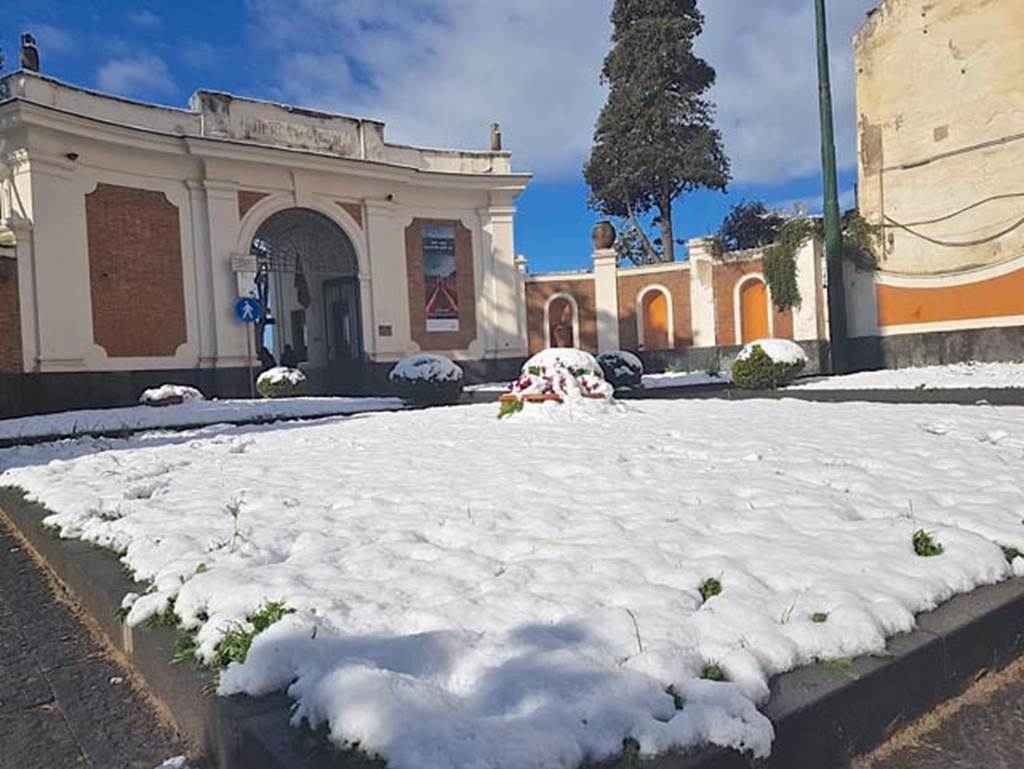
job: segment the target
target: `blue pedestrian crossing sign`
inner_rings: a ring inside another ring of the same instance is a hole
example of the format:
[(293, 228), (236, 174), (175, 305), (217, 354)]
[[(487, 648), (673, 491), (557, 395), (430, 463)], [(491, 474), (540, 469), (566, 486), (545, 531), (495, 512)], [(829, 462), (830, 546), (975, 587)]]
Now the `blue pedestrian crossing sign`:
[(255, 324), (262, 318), (262, 308), (260, 303), (256, 298), (250, 297), (240, 297), (235, 305), (235, 314), (241, 322), (248, 324)]

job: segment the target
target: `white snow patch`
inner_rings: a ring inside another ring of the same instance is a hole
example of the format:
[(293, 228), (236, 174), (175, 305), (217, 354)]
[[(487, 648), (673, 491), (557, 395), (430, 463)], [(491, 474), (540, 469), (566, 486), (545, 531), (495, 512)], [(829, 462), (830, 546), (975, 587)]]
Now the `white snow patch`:
[(166, 760), (153, 769), (190, 769), (185, 756), (177, 756)]
[(731, 383), (731, 375), (723, 372), (716, 375), (706, 372), (668, 372), (657, 374), (645, 374), (642, 381), (645, 388), (654, 389), (676, 387), (701, 386), (715, 384), (725, 385)]
[(171, 398), (180, 398), (185, 403), (205, 400), (204, 395), (196, 388), (189, 386), (170, 384), (165, 384), (158, 387), (145, 390), (139, 398), (140, 405), (148, 405), (161, 402)]
[(389, 376), (390, 380), (402, 379), (407, 381), (454, 382), (462, 381), (463, 375), (463, 369), (446, 357), (429, 354), (421, 354), (405, 358), (395, 365)]
[[(85, 441), (0, 451), (0, 484), (17, 484), (57, 513), (47, 519), (65, 534), (117, 549), (139, 579), (153, 582), (154, 592), (130, 602), (132, 623), (176, 598), (175, 607), (209, 656), (223, 633), (268, 601), (283, 601), (296, 611), (256, 638), (247, 661), (223, 672), (221, 693), (263, 694), (286, 687), (297, 703), (295, 718), (328, 722), (332, 737), (384, 755), (393, 769), (469, 767), (566, 769), (614, 755), (629, 735), (649, 754), (711, 742), (767, 754), (773, 727), (760, 712), (771, 676), (810, 662), (883, 651), (886, 637), (914, 628), (914, 617), (955, 595), (1024, 571), (1019, 558), (1011, 570), (999, 545), (1024, 549), (1024, 410), (931, 405), (825, 404), (790, 401), (650, 401), (587, 412), (542, 407), (498, 423), (491, 405), (378, 415), (371, 418), (196, 434), (184, 440)], [(946, 550), (936, 558), (917, 557), (911, 543), (917, 529), (926, 529)], [(702, 604), (697, 588), (710, 576), (722, 581), (723, 593)], [(705, 664), (725, 668), (729, 684), (698, 680)], [(684, 710), (675, 711), (668, 686), (684, 698)], [(143, 484), (155, 485), (148, 496), (130, 491)]]
[(267, 400), (239, 400), (191, 401), (172, 408), (156, 409), (142, 406), (74, 411), (0, 420), (0, 440), (7, 440), (74, 437), (82, 434), (213, 425), (220, 423), (327, 417), (375, 411), (400, 410), (406, 407), (402, 400), (394, 398), (332, 398), (299, 398)]
[(761, 339), (745, 345), (737, 357), (741, 361), (749, 358), (755, 347), (760, 347), (774, 363), (797, 364), (806, 364), (807, 356), (803, 349), (793, 341), (782, 339)]
[(981, 389), (1024, 388), (1024, 363), (961, 363), (942, 366), (921, 367), (867, 372), (818, 379), (792, 386), (793, 388), (815, 390), (921, 389)]

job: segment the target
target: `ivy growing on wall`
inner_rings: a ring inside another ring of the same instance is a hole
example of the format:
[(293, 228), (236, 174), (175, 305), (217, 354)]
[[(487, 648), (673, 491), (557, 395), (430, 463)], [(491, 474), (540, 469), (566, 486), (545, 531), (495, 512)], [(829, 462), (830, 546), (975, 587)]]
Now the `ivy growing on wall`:
[[(773, 303), (778, 310), (785, 311), (799, 304), (801, 300), (797, 279), (796, 255), (812, 237), (824, 237), (823, 224), (821, 218), (791, 218), (779, 225), (775, 237), (775, 242), (765, 248), (763, 260), (765, 280), (770, 289)], [(845, 213), (841, 221), (843, 240), (843, 258), (862, 270), (876, 270), (878, 265), (877, 253), (881, 238), (881, 228), (867, 222), (855, 209)], [(711, 239), (711, 253), (717, 259), (729, 259), (726, 241), (719, 235)]]

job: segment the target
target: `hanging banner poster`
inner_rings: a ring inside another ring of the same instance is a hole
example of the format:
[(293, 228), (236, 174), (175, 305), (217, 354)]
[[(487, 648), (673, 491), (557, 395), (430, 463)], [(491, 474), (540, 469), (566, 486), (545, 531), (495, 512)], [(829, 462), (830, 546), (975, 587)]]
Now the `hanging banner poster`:
[(427, 225), (421, 228), (425, 287), (426, 332), (458, 332), (460, 328), (458, 300), (458, 289), (455, 244), (455, 231), (453, 225)]

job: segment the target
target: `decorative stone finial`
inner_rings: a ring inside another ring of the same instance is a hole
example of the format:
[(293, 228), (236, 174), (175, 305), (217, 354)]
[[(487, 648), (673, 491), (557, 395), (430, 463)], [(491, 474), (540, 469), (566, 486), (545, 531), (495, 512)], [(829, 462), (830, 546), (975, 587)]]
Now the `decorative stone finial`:
[(601, 220), (595, 224), (592, 233), (592, 239), (595, 249), (600, 250), (607, 250), (614, 247), (617, 237), (617, 233), (615, 228), (611, 221), (607, 220)]

